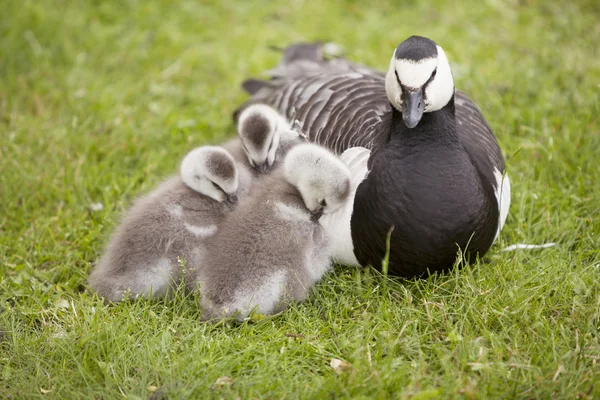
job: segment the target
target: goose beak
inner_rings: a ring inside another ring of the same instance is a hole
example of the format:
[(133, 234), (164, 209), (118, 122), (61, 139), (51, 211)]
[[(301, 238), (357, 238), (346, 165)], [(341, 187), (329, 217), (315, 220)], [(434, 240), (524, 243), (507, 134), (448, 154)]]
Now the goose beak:
[(402, 113), (404, 122), (407, 127), (411, 129), (417, 126), (421, 119), (423, 115), (424, 110), (424, 106), (422, 97), (423, 93), (421, 88), (414, 92), (406, 89), (403, 93)]

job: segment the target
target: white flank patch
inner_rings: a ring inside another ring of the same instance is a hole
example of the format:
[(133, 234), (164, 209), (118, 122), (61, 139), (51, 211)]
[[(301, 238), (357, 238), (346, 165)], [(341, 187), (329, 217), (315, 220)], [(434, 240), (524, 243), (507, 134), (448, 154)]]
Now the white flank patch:
[(323, 240), (318, 243), (315, 243), (315, 247), (311, 246), (305, 251), (304, 260), (305, 264), (303, 267), (309, 275), (310, 278), (313, 284), (320, 281), (325, 273), (328, 272), (332, 265), (330, 260), (331, 250), (330, 242), (323, 236)]
[(142, 273), (138, 274), (138, 283), (133, 285), (134, 289), (137, 285), (137, 289), (134, 294), (139, 293), (146, 297), (150, 296), (151, 293), (153, 298), (159, 298), (164, 296), (172, 281), (171, 275), (173, 266), (169, 260), (165, 258), (161, 258), (155, 265)]
[(310, 216), (308, 212), (299, 208), (285, 203), (279, 202), (275, 202), (275, 206), (274, 206), (277, 217), (284, 220), (295, 221), (306, 221), (310, 220)]
[(181, 206), (176, 204), (174, 204), (166, 207), (167, 212), (173, 216), (176, 217), (181, 217), (183, 212), (183, 210)]
[(519, 249), (528, 249), (526, 250), (533, 249), (548, 248), (556, 246), (556, 243), (550, 242), (551, 243), (540, 244), (542, 245), (528, 244), (514, 244), (506, 247), (501, 250), (502, 251), (513, 251)]
[[(203, 246), (199, 246), (190, 250), (189, 258), (184, 260), (185, 265), (183, 271), (186, 275), (187, 274), (197, 270), (200, 265), (202, 265), (202, 261), (205, 250)], [(181, 267), (178, 273), (182, 273)], [(180, 258), (180, 262), (182, 261)]]
[(213, 235), (217, 232), (217, 226), (215, 225), (201, 226), (197, 226), (191, 225), (187, 223), (184, 223), (184, 225), (188, 231), (198, 237), (209, 237)]
[(243, 317), (247, 316), (255, 307), (258, 313), (269, 315), (280, 300), (285, 284), (286, 271), (282, 270), (277, 270), (263, 280), (262, 284), (255, 288), (249, 287), (242, 288), (235, 296), (235, 302), (229, 308), (234, 312), (239, 311)]
[(494, 170), (494, 175), (496, 179), (496, 188), (495, 195), (498, 202), (499, 218), (499, 224), (497, 232), (494, 241), (496, 241), (504, 225), (508, 215), (511, 201), (511, 197), (510, 182), (508, 175), (506, 174), (503, 175), (496, 167)]
[(395, 70), (402, 84), (411, 88), (416, 89), (422, 87), (429, 79), (433, 71), (438, 65), (438, 57), (433, 58), (428, 58), (417, 61), (407, 60), (395, 60), (394, 62)]

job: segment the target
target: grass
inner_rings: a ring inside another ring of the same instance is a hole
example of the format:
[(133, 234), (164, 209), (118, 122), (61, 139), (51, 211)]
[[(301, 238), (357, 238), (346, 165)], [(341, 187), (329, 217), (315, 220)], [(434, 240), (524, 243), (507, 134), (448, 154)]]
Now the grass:
[[(598, 43), (600, 7), (596, 1), (561, 2), (524, 0), (470, 0), (458, 3), (322, 1), (120, 1), (5, 1), (0, 33), (0, 398), (249, 398), (587, 398), (600, 397), (600, 167), (600, 47)], [(441, 43), (453, 64), (457, 86), (479, 103), (506, 152), (514, 195), (511, 213), (500, 241), (483, 260), (444, 275), (408, 281), (387, 278), (370, 269), (338, 268), (319, 285), (310, 301), (294, 306), (278, 316), (239, 326), (200, 324), (196, 301), (179, 296), (167, 302), (138, 301), (109, 307), (85, 289), (86, 278), (108, 236), (133, 198), (175, 171), (181, 157), (195, 145), (220, 142), (235, 132), (229, 114), (246, 98), (239, 87), (241, 81), (275, 65), (279, 56), (266, 48), (301, 40), (334, 39), (346, 48), (351, 59), (384, 69), (395, 46), (410, 34), (423, 34)], [(553, 241), (558, 246), (543, 250), (500, 252), (501, 247), (516, 243), (543, 243)], [(334, 357), (352, 365), (338, 375), (329, 365)], [(223, 375), (231, 377), (235, 383), (215, 384)], [(92, 203), (103, 203), (102, 211), (90, 211)]]

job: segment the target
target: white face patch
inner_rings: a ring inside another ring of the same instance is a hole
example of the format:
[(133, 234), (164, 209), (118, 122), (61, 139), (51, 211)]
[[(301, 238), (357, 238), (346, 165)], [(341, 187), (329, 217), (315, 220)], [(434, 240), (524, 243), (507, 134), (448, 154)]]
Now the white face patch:
[(421, 88), (429, 79), (431, 75), (438, 65), (438, 57), (434, 58), (428, 58), (417, 61), (407, 60), (394, 60), (394, 66), (400, 80), (403, 85), (413, 89)]
[(395, 73), (395, 58), (393, 54), (390, 64), (386, 77), (385, 88), (388, 99), (394, 108), (400, 111), (402, 110), (402, 91), (400, 86), (397, 81)]
[(438, 63), (436, 75), (425, 89), (425, 112), (429, 112), (439, 110), (446, 106), (454, 94), (454, 85), (453, 78), (450, 66), (442, 47), (437, 46), (438, 56)]
[(454, 84), (451, 69), (447, 59), (445, 53), (441, 47), (437, 46), (437, 50), (438, 54), (436, 58), (427, 58), (417, 62), (409, 60), (397, 60), (392, 56), (385, 83), (386, 93), (389, 101), (397, 110), (402, 111), (402, 89), (398, 83), (396, 77), (397, 73), (401, 84), (412, 89), (422, 89), (425, 84), (431, 77), (434, 70), (436, 71), (436, 75), (427, 85), (424, 90), (423, 96), (424, 102), (424, 112), (430, 112), (439, 110), (448, 104), (454, 93)]

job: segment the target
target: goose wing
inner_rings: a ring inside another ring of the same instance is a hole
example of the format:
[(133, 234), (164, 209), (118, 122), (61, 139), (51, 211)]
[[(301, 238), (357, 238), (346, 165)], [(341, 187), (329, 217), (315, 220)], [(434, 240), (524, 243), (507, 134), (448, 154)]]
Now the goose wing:
[(490, 182), (495, 182), (494, 169), (504, 173), (505, 163), (499, 145), (496, 138), (477, 105), (465, 94), (456, 90), (455, 99), (455, 110), (457, 127), (456, 131), (461, 143), (471, 158), (477, 169), (481, 171)]
[[(297, 119), (309, 140), (325, 146), (340, 154), (349, 147), (360, 146), (375, 150), (389, 141), (392, 116), (392, 109), (385, 92), (385, 73), (341, 58), (326, 60), (322, 43), (298, 43), (283, 49), (284, 55), (279, 65), (270, 71), (271, 81), (253, 80), (244, 81), (243, 88), (253, 96), (234, 114), (234, 118), (246, 106), (257, 102), (271, 105), (290, 120)], [(455, 96), (455, 105), (458, 137), (476, 167), (489, 182), (496, 182), (495, 171), (504, 172), (505, 163), (495, 136), (476, 104), (463, 93), (457, 90)]]
[(255, 103), (263, 103), (271, 106), (291, 121), (298, 120), (303, 131), (311, 141), (325, 146), (339, 154), (349, 147), (360, 146), (371, 149), (383, 144), (389, 139), (392, 110), (386, 96), (383, 77), (366, 73), (336, 69), (277, 78), (270, 81), (252, 81), (251, 87), (256, 90), (251, 99), (234, 113), (235, 118), (243, 108)]
[(506, 171), (506, 165), (496, 138), (477, 105), (463, 93), (457, 91), (455, 95), (455, 109), (457, 128), (457, 134), (461, 143), (466, 150), (481, 177), (483, 182), (491, 183), (498, 204), (499, 218), (499, 223), (496, 240), (505, 223), (510, 209), (511, 197), (510, 181)]

